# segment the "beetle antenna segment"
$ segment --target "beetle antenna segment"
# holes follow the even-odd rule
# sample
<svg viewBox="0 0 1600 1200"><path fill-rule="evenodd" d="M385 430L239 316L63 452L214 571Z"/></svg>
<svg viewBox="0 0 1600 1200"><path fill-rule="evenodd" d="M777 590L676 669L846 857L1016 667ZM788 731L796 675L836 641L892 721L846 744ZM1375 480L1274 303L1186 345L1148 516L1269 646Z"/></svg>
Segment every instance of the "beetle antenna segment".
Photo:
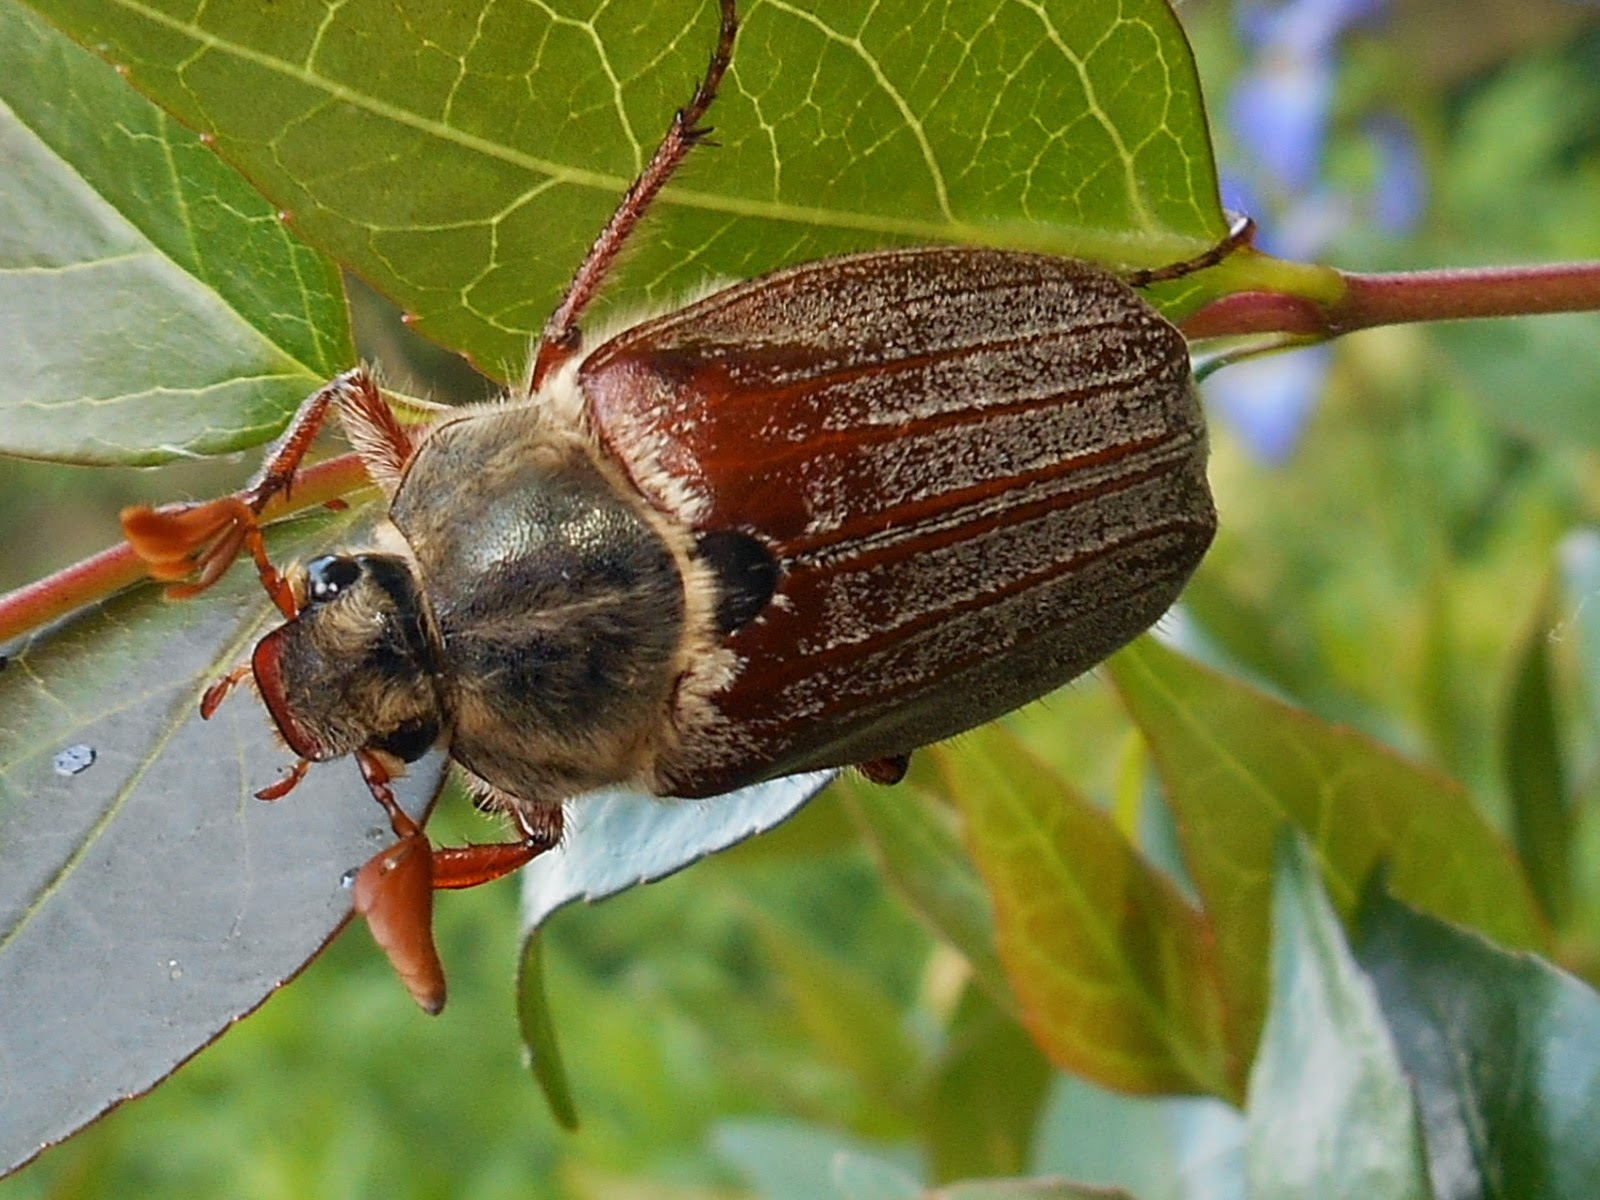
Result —
<svg viewBox="0 0 1600 1200"><path fill-rule="evenodd" d="M266 801L274 801L286 795L300 783L311 765L311 760L302 757L298 759L293 767L277 782L255 793L255 798Z"/></svg>
<svg viewBox="0 0 1600 1200"><path fill-rule="evenodd" d="M734 0L720 0L721 20L718 40L704 75L688 105L678 110L651 160L626 191L616 211L596 239L541 334L524 385L526 395L534 393L551 372L578 351L582 337L577 322L599 290L636 225L695 144L705 140L710 131L699 124L712 103L730 62L738 23Z"/></svg>
<svg viewBox="0 0 1600 1200"><path fill-rule="evenodd" d="M222 702L235 686L251 673L251 663L247 662L240 665L221 678L212 683L203 694L200 709L202 719L209 719L220 706Z"/></svg>
<svg viewBox="0 0 1600 1200"><path fill-rule="evenodd" d="M1248 215L1234 214L1227 235L1214 246L1196 257L1162 267L1128 272L1122 275L1123 280L1131 287L1143 287L1151 284L1180 278L1216 265L1253 240L1256 225Z"/></svg>

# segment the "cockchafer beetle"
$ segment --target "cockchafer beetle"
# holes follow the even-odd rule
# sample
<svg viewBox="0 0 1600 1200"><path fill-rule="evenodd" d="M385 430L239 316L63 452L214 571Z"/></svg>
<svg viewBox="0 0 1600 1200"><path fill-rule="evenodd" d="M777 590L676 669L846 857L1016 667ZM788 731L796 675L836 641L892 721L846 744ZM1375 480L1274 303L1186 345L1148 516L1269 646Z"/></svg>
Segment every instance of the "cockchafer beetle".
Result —
<svg viewBox="0 0 1600 1200"><path fill-rule="evenodd" d="M624 784L658 796L705 797L792 772L855 764L879 782L898 779L912 750L987 722L1076 677L1153 623L1173 602L1214 536L1204 428L1183 336L1131 289L1213 265L1249 237L1248 221L1198 259L1120 276L1079 261L997 250L937 247L858 254L789 267L584 345L577 322L653 198L705 131L699 127L732 56L734 0L721 0L720 36L701 83L589 252L543 332L521 389L503 402L450 411L416 434L399 423L364 368L341 375L308 398L245 491L207 503L125 511L124 532L158 577L186 596L212 584L243 547L287 621L260 640L251 662L207 691L206 715L249 673L297 765L262 798L283 796L313 763L352 754L400 840L357 872L354 899L418 1003L437 1012L445 985L430 933L433 889L475 885L511 872L560 840L565 802L596 787ZM331 406L390 506L369 547L277 571L266 555L257 514L286 488ZM483 806L506 813L517 836L503 843L435 850L392 798L390 779L437 744L445 744Z"/></svg>

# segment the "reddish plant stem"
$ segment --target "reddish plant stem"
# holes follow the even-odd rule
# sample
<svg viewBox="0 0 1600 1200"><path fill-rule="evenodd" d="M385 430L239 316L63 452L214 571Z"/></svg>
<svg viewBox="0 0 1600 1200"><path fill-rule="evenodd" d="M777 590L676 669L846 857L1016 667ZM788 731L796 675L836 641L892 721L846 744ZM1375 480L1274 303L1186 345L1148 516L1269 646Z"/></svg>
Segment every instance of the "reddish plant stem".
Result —
<svg viewBox="0 0 1600 1200"><path fill-rule="evenodd" d="M1332 305L1321 305L1301 297L1269 292L1247 292L1227 296L1199 310L1182 325L1187 336L1197 338L1275 332L1325 339L1372 326L1427 321L1527 315L1573 311L1600 311L1600 261L1546 265L1460 269L1375 275L1342 272L1345 293Z"/></svg>
<svg viewBox="0 0 1600 1200"><path fill-rule="evenodd" d="M1382 324L1579 311L1600 311L1600 261L1549 265L1446 270L1377 275L1342 273L1343 294L1329 305L1288 293L1257 291L1228 295L1194 313L1182 326L1190 339L1278 332L1316 340ZM0 642L8 641L146 577L143 566L126 544L120 544L38 582L0 596ZM350 453L309 468L297 480L292 499L275 499L262 516L269 519L329 502L368 482L356 456Z"/></svg>
<svg viewBox="0 0 1600 1200"><path fill-rule="evenodd" d="M39 581L0 595L0 642L4 642L57 619L83 605L96 601L146 578L145 566L125 541ZM270 520L327 503L369 483L358 456L352 452L317 464L298 474L290 497L277 497L264 508L263 520Z"/></svg>

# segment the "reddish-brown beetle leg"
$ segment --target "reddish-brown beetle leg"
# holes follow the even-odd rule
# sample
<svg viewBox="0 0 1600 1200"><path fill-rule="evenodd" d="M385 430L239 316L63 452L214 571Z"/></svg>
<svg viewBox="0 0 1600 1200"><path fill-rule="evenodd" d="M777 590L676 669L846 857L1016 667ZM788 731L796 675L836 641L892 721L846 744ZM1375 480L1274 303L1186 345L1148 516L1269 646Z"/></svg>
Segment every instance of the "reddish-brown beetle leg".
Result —
<svg viewBox="0 0 1600 1200"><path fill-rule="evenodd" d="M732 49L738 26L734 0L721 0L719 36L705 73L689 103L677 113L649 163L629 187L610 220L598 236L545 327L530 363L525 389L531 395L547 377L581 347L578 322L620 254L632 230L692 148L710 133L700 125L731 62Z"/></svg>
<svg viewBox="0 0 1600 1200"><path fill-rule="evenodd" d="M363 749L355 755L370 792L387 814L399 842L374 856L356 872L353 884L353 909L365 918L374 938L412 998L431 1015L441 1011L446 999L445 977L432 935L433 851L421 827L400 808L390 787L391 773L377 756Z"/></svg>
<svg viewBox="0 0 1600 1200"><path fill-rule="evenodd" d="M478 844L434 850L434 888L439 889L456 889L477 886L510 874L559 843L563 824L561 808L552 808L541 813L541 819L529 820L519 809L510 812L523 836L516 842Z"/></svg>
<svg viewBox="0 0 1600 1200"><path fill-rule="evenodd" d="M251 673L251 665L247 662L237 667L221 678L212 683L203 694L200 706L200 712L203 719L209 720L233 688Z"/></svg>
<svg viewBox="0 0 1600 1200"><path fill-rule="evenodd" d="M892 785L901 782L909 769L911 755L905 754L858 763L857 767L870 782L882 785Z"/></svg>
<svg viewBox="0 0 1600 1200"><path fill-rule="evenodd" d="M512 813L523 835L521 841L433 850L417 823L400 808L392 793L390 772L378 755L358 750L357 759L371 793L388 814L398 842L364 864L355 875L353 895L354 910L365 917L374 937L410 994L429 1014L442 1010L446 993L444 974L432 936L432 894L435 889L477 886L511 873L559 841L562 825L560 808L548 810L541 820L529 820L516 811Z"/></svg>
<svg viewBox="0 0 1600 1200"><path fill-rule="evenodd" d="M356 368L335 378L307 398L272 448L252 481L241 492L204 503L130 507L121 514L124 535L149 568L152 578L169 583L166 594L174 600L194 596L219 579L243 548L249 551L266 590L284 616L292 619L298 611L292 589L268 559L257 518L275 495L288 493L299 465L326 419L331 404L354 408L379 392L364 368Z"/></svg>

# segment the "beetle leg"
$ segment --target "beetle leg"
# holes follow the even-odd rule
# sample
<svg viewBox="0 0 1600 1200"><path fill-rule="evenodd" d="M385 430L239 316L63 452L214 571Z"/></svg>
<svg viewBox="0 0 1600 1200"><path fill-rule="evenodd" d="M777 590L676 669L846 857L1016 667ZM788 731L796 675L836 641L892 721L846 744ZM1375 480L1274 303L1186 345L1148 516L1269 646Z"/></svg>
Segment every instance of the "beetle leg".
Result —
<svg viewBox="0 0 1600 1200"><path fill-rule="evenodd" d="M721 0L720 34L706 71L688 105L678 111L650 161L628 189L572 279L563 298L545 326L533 356L525 384L526 393L532 395L549 374L578 351L582 339L577 323L609 272L635 226L695 144L704 140L710 131L698 125L715 98L719 84L730 63L738 23L734 0Z"/></svg>
<svg viewBox="0 0 1600 1200"><path fill-rule="evenodd" d="M433 850L420 826L400 807L392 792L390 771L374 753L359 749L355 757L372 796L385 809L398 842L373 856L355 872L352 881L352 908L364 917L373 936L411 996L427 1013L438 1014L446 1000L446 981L432 936Z"/></svg>
<svg viewBox="0 0 1600 1200"><path fill-rule="evenodd" d="M314 392L302 403L284 432L273 445L255 476L240 492L207 502L125 508L120 516L125 537L148 566L151 577L167 583L168 598L179 599L195 595L216 582L243 548L249 551L265 589L284 616L292 619L299 609L291 587L268 559L258 518L272 498L290 493L295 474L326 418L330 405L337 402L342 413L359 410L364 416L374 399L381 406L381 395L364 367L347 371Z"/></svg>
<svg viewBox="0 0 1600 1200"><path fill-rule="evenodd" d="M413 825L415 831L370 859L355 874L352 886L353 909L364 917L373 936L411 996L427 1013L438 1014L446 1000L445 976L432 935L433 852L424 834Z"/></svg>
<svg viewBox="0 0 1600 1200"><path fill-rule="evenodd" d="M882 785L892 785L901 782L909 769L910 761L910 754L903 754L859 763L857 767L870 782Z"/></svg>
<svg viewBox="0 0 1600 1200"><path fill-rule="evenodd" d="M202 718L209 720L232 689L245 678L251 674L252 666L248 662L240 665L210 685L202 696L200 711Z"/></svg>
<svg viewBox="0 0 1600 1200"><path fill-rule="evenodd" d="M522 836L518 841L470 845L436 849L434 855L433 886L437 889L459 889L487 883L511 873L560 842L563 824L562 808L550 805L530 817L517 807L509 810Z"/></svg>
<svg viewBox="0 0 1600 1200"><path fill-rule="evenodd" d="M475 886L512 872L560 840L563 811L555 805L530 818L514 807L510 811L523 835L520 841L433 850L420 826L399 805L392 792L390 771L376 754L362 749L355 755L370 792L387 813L398 841L373 857L353 874L353 910L365 917L374 938L409 993L425 1011L435 1015L445 1004L446 982L432 934L432 899L435 889Z"/></svg>

